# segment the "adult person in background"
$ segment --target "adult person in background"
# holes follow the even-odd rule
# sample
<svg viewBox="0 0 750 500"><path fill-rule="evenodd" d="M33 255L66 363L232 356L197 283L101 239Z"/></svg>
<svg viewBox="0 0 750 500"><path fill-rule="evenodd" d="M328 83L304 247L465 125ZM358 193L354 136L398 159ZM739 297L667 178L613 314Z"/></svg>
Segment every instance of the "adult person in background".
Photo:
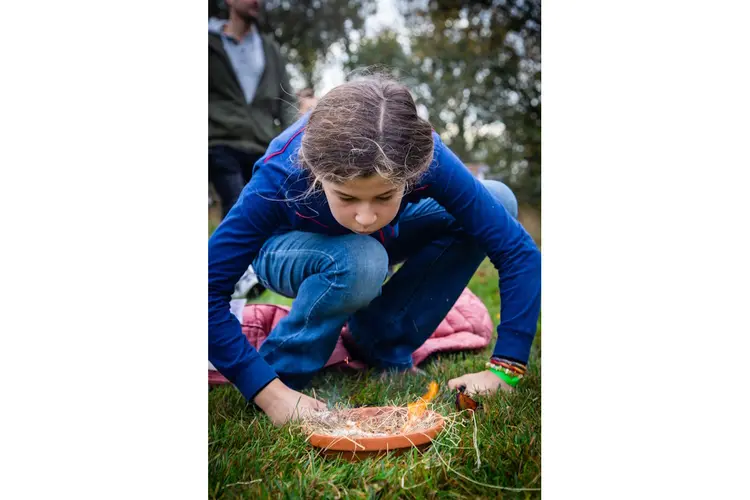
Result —
<svg viewBox="0 0 750 500"><path fill-rule="evenodd" d="M238 199L243 188L251 178L253 166L264 153L272 139L294 122L297 113L296 98L289 81L285 60L276 41L271 34L260 34L259 21L262 5L260 0L225 0L229 19L209 18L209 58L209 179L221 201L223 219ZM265 290L250 266L237 284L233 298L238 301L236 306L241 309L243 301L259 296Z"/></svg>
<svg viewBox="0 0 750 500"><path fill-rule="evenodd" d="M299 104L299 115L301 116L305 114L313 109L317 103L317 98L315 97L313 89L306 88L296 93Z"/></svg>
<svg viewBox="0 0 750 500"><path fill-rule="evenodd" d="M262 5L260 0L225 0L228 11L228 19L209 18L209 180L213 185L220 199L224 218L237 200L244 186L250 179L253 166L266 150L271 140L294 121L297 111L295 95L290 84L285 61L278 45L271 34L260 34L258 21Z"/></svg>

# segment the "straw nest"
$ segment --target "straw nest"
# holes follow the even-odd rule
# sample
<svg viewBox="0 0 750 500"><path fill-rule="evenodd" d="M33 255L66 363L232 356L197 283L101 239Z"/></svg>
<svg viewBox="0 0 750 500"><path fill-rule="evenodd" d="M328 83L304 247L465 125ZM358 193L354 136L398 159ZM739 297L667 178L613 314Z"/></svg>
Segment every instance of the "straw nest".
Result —
<svg viewBox="0 0 750 500"><path fill-rule="evenodd" d="M381 437L418 432L422 432L436 425L439 417L435 412L425 411L421 416L409 418L407 407L390 407L381 409L370 415L368 410L361 408L331 410L317 412L307 415L302 423L303 430L309 434L318 434L334 436L361 437Z"/></svg>

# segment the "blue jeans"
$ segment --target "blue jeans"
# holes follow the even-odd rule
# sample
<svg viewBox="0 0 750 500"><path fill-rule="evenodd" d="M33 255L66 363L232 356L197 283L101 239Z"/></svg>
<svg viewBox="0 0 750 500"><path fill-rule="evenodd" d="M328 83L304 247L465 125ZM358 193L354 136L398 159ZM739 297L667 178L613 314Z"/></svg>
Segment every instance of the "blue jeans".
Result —
<svg viewBox="0 0 750 500"><path fill-rule="evenodd" d="M371 365L385 369L407 370L412 366L411 354L427 340L450 310L485 257L485 252L435 200L426 199L406 207L399 220L399 237L386 249L374 237L359 235L332 236L303 232L292 232L269 238L252 264L263 286L295 300L289 315L280 321L258 351L285 383L296 390L304 387L329 359L344 324L348 322L353 342L346 346L355 356ZM513 216L517 217L517 201L509 188L496 180L482 182ZM401 262L405 264L383 285L389 265Z"/></svg>

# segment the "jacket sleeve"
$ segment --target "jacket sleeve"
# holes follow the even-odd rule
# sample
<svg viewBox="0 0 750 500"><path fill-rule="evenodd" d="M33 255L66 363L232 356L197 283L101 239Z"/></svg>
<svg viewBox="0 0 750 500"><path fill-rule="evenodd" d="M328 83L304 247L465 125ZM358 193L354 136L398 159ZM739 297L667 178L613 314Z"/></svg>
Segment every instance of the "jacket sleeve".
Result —
<svg viewBox="0 0 750 500"><path fill-rule="evenodd" d="M462 227L481 244L499 273L501 304L501 321L497 328L498 338L493 354L526 363L536 331L540 308L541 284L541 253L530 236L520 224L471 173L448 147L436 138L435 161L426 181L430 183L427 192L461 223Z"/></svg>
<svg viewBox="0 0 750 500"><path fill-rule="evenodd" d="M272 201L260 193L258 188L263 182L263 169L260 169L243 191L239 200L209 239L208 254L208 288L209 360L217 370L236 386L247 400L252 401L256 394L277 376L274 371L251 345L242 332L240 323L230 312L229 302L236 283L252 262L265 241L279 224L282 213L278 202Z"/></svg>

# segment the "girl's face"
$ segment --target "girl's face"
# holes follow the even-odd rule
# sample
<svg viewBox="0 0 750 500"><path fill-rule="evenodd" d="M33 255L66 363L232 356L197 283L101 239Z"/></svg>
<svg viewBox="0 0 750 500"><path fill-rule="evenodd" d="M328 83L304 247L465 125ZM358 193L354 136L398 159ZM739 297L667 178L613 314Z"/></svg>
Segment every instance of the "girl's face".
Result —
<svg viewBox="0 0 750 500"><path fill-rule="evenodd" d="M332 214L338 223L355 233L364 234L374 233L391 222L397 214L404 191L404 186L396 186L377 174L367 178L360 178L348 181L342 184L337 184L327 181L321 181Z"/></svg>

